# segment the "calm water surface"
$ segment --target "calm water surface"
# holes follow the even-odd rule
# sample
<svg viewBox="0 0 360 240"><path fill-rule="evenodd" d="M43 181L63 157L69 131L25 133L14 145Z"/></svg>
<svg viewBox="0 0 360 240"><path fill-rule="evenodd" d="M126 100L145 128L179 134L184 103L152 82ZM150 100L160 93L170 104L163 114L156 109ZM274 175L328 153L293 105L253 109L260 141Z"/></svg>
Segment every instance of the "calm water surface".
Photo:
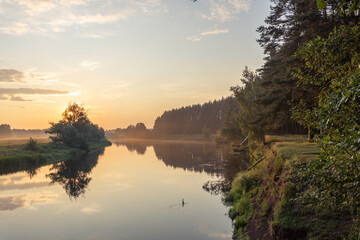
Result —
<svg viewBox="0 0 360 240"><path fill-rule="evenodd" d="M30 170L0 176L0 240L33 239L85 239L156 240L190 240L213 239L231 239L232 233L231 221L226 214L229 209L221 202L221 194L215 195L204 190L202 186L209 181L227 180L242 167L246 168L246 163L238 157L232 157L227 150L216 149L214 145L209 144L171 143L159 142L121 141L115 142L102 153L90 155L80 161L78 159ZM181 204L183 198L186 205Z"/></svg>

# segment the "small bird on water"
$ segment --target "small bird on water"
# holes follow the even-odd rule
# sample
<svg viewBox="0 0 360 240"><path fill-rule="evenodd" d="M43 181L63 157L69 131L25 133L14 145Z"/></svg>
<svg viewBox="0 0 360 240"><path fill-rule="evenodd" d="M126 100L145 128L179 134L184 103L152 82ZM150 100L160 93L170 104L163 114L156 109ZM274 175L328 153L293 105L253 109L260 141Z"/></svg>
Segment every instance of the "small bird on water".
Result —
<svg viewBox="0 0 360 240"><path fill-rule="evenodd" d="M184 208L185 201L184 203L184 199L182 199L182 205Z"/></svg>

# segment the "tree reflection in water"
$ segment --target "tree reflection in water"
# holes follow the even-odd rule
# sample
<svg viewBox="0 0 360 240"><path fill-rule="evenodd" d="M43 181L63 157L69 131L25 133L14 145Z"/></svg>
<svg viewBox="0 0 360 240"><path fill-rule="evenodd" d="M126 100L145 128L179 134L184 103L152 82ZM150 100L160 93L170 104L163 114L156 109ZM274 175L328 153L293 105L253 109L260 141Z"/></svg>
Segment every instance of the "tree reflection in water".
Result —
<svg viewBox="0 0 360 240"><path fill-rule="evenodd" d="M175 168L180 168L186 171L199 172L205 172L213 176L218 176L220 180L206 182L203 187L204 190L208 191L212 194L220 194L228 190L231 185L232 179L235 174L241 170L247 169L248 165L248 157L246 152L236 155L231 154L231 149L228 147L217 147L213 144L200 142L196 143L192 142L160 141L152 141L148 140L144 141L136 140L132 141L128 140L120 141L113 143L117 146L125 146L128 150L143 155L146 151L147 147L153 146L156 157L163 162L167 166Z"/></svg>
<svg viewBox="0 0 360 240"><path fill-rule="evenodd" d="M88 153L82 157L77 159L71 159L67 161L58 163L53 165L49 171L54 171L45 176L51 178L51 184L60 183L58 184L62 185L69 197L75 199L81 195L85 194L87 188L92 178L88 176L90 175L92 169L97 165L99 156L104 153L104 149L100 150L102 151Z"/></svg>

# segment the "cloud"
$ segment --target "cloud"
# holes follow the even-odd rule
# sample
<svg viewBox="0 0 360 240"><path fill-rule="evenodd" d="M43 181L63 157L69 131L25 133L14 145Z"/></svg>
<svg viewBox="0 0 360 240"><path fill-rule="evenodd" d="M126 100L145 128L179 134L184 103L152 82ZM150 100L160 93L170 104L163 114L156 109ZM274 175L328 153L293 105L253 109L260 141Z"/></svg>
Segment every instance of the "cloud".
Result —
<svg viewBox="0 0 360 240"><path fill-rule="evenodd" d="M136 5L140 8L142 12L148 15L154 15L159 13L168 12L167 8L165 3L160 0L146 0L144 1L134 1L135 6Z"/></svg>
<svg viewBox="0 0 360 240"><path fill-rule="evenodd" d="M22 35L31 32L31 30L28 24L20 22L14 22L12 23L11 23L7 26L0 27L0 32L10 35Z"/></svg>
<svg viewBox="0 0 360 240"><path fill-rule="evenodd" d="M114 35L110 33L85 33L77 35L82 38L87 38L98 39L102 39L109 36L110 36Z"/></svg>
<svg viewBox="0 0 360 240"><path fill-rule="evenodd" d="M11 69L0 69L0 82L24 82L25 80L25 76L23 72L17 70Z"/></svg>
<svg viewBox="0 0 360 240"><path fill-rule="evenodd" d="M94 203L92 204L91 205L87 207L84 207L79 211L85 214L90 215L102 212L102 208L97 204Z"/></svg>
<svg viewBox="0 0 360 240"><path fill-rule="evenodd" d="M227 33L229 32L229 29L213 29L215 30L205 31L201 32L200 34L188 37L187 38L188 40L193 41L198 41L203 40L201 39L205 36L211 35L215 35Z"/></svg>
<svg viewBox="0 0 360 240"><path fill-rule="evenodd" d="M21 5L26 6L27 8L27 13L31 15L36 15L42 12L46 12L55 7L55 4L50 0L18 0L18 4Z"/></svg>
<svg viewBox="0 0 360 240"><path fill-rule="evenodd" d="M40 34L47 36L54 36L55 33L71 30L71 27L80 27L86 29L94 25L101 25L114 23L128 18L138 13L150 15L154 15L161 12L166 12L166 4L159 0L125 1L101 1L79 0L15 0L13 1L0 2L0 9L5 12L11 17L6 18L0 17L0 33L11 35ZM99 34L95 37L89 33L89 37L94 38L98 38ZM101 34L102 38L108 35ZM79 28L77 28L75 32L79 32Z"/></svg>
<svg viewBox="0 0 360 240"><path fill-rule="evenodd" d="M229 29L214 29L216 30L206 31L202 32L201 34L202 36L211 35L215 35L224 33L228 33L229 31Z"/></svg>
<svg viewBox="0 0 360 240"><path fill-rule="evenodd" d="M10 196L0 197L0 211L9 211L14 210L18 208L23 207L25 204L25 198L22 194L21 196Z"/></svg>
<svg viewBox="0 0 360 240"><path fill-rule="evenodd" d="M91 71L98 69L100 64L99 62L91 60L85 60L81 62L80 61L79 66L88 70Z"/></svg>
<svg viewBox="0 0 360 240"><path fill-rule="evenodd" d="M209 6L209 13L204 15L203 14L203 18L210 20L213 20L223 22L228 21L234 19L236 15L243 11L246 12L250 9L252 1L253 0L211 0L208 2Z"/></svg>
<svg viewBox="0 0 360 240"><path fill-rule="evenodd" d="M43 192L41 193L29 194L13 195L1 196L0 199L0 211L11 211L20 208L24 208L24 207L28 208L33 205L36 204L46 204L53 203L55 202L58 195L47 192Z"/></svg>
<svg viewBox="0 0 360 240"><path fill-rule="evenodd" d="M68 94L70 93L67 91L53 90L47 89L29 88L0 88L0 95L12 95L16 94L35 95L51 95L55 94L59 95Z"/></svg>
<svg viewBox="0 0 360 240"><path fill-rule="evenodd" d="M27 100L20 97L12 96L11 97L9 100L12 101L30 101L32 100Z"/></svg>
<svg viewBox="0 0 360 240"><path fill-rule="evenodd" d="M26 100L21 97L17 96L20 95L67 95L71 94L71 93L67 91L53 90L49 89L29 88L0 88L0 100L20 101L32 101L30 100Z"/></svg>
<svg viewBox="0 0 360 240"><path fill-rule="evenodd" d="M56 81L56 79L51 74L43 73L36 73L28 71L23 71L12 69L0 69L0 82L17 83L24 83L32 81L44 82L47 81Z"/></svg>
<svg viewBox="0 0 360 240"><path fill-rule="evenodd" d="M49 181L35 181L29 182L27 181L28 177L25 175L23 176L4 176L6 177L0 179L0 191L3 191L19 189L26 189L39 188L44 187L49 185Z"/></svg>
<svg viewBox="0 0 360 240"><path fill-rule="evenodd" d="M49 23L49 25L56 26L69 26L76 25L97 24L104 24L118 21L119 20L128 18L132 13L133 11L129 9L130 10L125 10L122 12L115 14L111 14L105 15L101 14L89 15L69 15L67 18L63 19L57 19Z"/></svg>
<svg viewBox="0 0 360 240"><path fill-rule="evenodd" d="M232 235L233 234L228 233L216 232L214 231L208 227L203 225L204 226L198 226L194 231L199 233L212 239L231 239Z"/></svg>

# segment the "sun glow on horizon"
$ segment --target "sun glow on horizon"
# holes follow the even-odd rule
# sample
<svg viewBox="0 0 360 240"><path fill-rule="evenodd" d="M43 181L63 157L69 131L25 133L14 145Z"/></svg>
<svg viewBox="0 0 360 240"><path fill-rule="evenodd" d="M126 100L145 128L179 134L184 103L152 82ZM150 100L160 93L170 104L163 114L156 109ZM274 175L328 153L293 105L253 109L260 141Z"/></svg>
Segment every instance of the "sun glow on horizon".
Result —
<svg viewBox="0 0 360 240"><path fill-rule="evenodd" d="M4 113L0 117L0 124L10 124L12 128L47 128L50 121L57 121L69 102L82 102L89 111L89 119L106 129L123 128L141 121L149 128L153 127L155 119L165 111L184 106L203 103L230 95L229 88L239 83L243 67L247 65L253 69L259 68L263 61L262 51L255 40L258 36L255 30L262 22L268 12L269 5L268 1L236 0L222 0L223 4L219 5L216 1L183 1L177 2L166 0L109 1L105 4L100 1L59 1L47 0L41 1L16 0L12 1L0 1L0 45L5 46L2 50L0 73L0 111Z"/></svg>

